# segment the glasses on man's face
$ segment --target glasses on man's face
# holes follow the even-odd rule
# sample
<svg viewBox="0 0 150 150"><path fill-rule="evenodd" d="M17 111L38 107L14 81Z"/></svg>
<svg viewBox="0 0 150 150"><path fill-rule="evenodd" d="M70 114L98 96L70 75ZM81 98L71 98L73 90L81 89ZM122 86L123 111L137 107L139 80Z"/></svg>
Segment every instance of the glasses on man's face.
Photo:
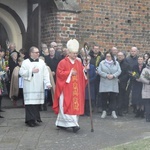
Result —
<svg viewBox="0 0 150 150"><path fill-rule="evenodd" d="M33 52L31 53L39 54L39 52Z"/></svg>
<svg viewBox="0 0 150 150"><path fill-rule="evenodd" d="M106 57L112 57L110 55L106 55Z"/></svg>

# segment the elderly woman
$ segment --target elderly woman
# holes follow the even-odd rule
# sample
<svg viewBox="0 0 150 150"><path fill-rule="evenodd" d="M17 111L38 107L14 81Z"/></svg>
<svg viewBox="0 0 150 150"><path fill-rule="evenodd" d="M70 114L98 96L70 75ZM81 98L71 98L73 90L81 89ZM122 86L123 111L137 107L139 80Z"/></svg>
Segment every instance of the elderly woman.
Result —
<svg viewBox="0 0 150 150"><path fill-rule="evenodd" d="M150 57L147 59L146 68L144 68L142 72L139 80L143 83L142 92L142 97L144 101L145 105L145 117L147 122L150 122Z"/></svg>
<svg viewBox="0 0 150 150"><path fill-rule="evenodd" d="M17 52L13 52L13 54L12 52L10 56L12 60L13 61L9 62L10 75L10 79L11 81L11 76L13 71L16 66L18 66L18 56Z"/></svg>
<svg viewBox="0 0 150 150"><path fill-rule="evenodd" d="M24 59L21 57L19 57L18 60L18 65L13 69L11 77L10 88L9 96L10 98L13 102L14 107L17 107L17 101L20 97L21 99L22 97L23 103L24 106L24 102L23 98L24 100L23 93L23 78L19 76L19 71L21 66Z"/></svg>
<svg viewBox="0 0 150 150"><path fill-rule="evenodd" d="M106 112L108 101L109 99L109 108L110 108L112 112L112 116L115 120L117 118L115 110L116 110L116 97L118 92L119 94L118 81L118 77L121 73L121 69L119 63L116 61L115 60L111 52L106 52L105 55L105 59L99 63L98 72L101 77L100 80L99 92L101 93L102 99L102 108L103 112L102 113L101 118L105 118L107 114Z"/></svg>

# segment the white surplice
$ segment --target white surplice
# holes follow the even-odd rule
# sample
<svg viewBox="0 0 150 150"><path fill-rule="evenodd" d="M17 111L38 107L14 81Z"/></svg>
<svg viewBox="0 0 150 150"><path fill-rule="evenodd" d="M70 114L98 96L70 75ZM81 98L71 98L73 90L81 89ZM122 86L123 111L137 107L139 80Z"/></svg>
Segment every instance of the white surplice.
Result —
<svg viewBox="0 0 150 150"><path fill-rule="evenodd" d="M28 59L27 59L25 60L24 60L21 66L19 73L23 78L24 80L23 88L24 96L24 101L25 105L36 104L43 104L44 102L44 84L47 85L51 85L49 77L49 73L47 67L44 62L43 60L39 59L39 62L32 62ZM39 69L39 72L37 73L32 73L32 69L35 67Z"/></svg>

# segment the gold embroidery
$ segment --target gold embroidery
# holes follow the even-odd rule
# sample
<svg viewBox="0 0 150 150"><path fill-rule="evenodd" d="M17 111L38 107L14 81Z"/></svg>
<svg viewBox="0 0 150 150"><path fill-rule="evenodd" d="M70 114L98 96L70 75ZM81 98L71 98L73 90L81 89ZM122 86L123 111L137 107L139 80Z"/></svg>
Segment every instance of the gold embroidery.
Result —
<svg viewBox="0 0 150 150"><path fill-rule="evenodd" d="M77 81L77 76L72 76L72 81L74 81L72 82Z"/></svg>
<svg viewBox="0 0 150 150"><path fill-rule="evenodd" d="M73 98L73 106L74 110L79 110L79 107L78 98Z"/></svg>
<svg viewBox="0 0 150 150"><path fill-rule="evenodd" d="M78 87L77 83L73 83L73 88L74 90L78 90Z"/></svg>
<svg viewBox="0 0 150 150"><path fill-rule="evenodd" d="M78 80L77 76L72 76L72 80L73 92L73 109L75 110L79 110L79 106L78 97L79 96L78 93L78 82L77 84Z"/></svg>
<svg viewBox="0 0 150 150"><path fill-rule="evenodd" d="M78 88L77 90L73 90L73 96L78 96Z"/></svg>

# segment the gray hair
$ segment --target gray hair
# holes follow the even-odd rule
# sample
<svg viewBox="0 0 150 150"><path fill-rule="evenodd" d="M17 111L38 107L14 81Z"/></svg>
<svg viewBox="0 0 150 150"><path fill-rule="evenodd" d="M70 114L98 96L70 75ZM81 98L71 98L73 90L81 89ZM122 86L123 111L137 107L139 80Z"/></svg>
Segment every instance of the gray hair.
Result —
<svg viewBox="0 0 150 150"><path fill-rule="evenodd" d="M39 49L37 47L33 46L29 49L29 54L35 50L33 49Z"/></svg>
<svg viewBox="0 0 150 150"><path fill-rule="evenodd" d="M16 54L17 56L17 52L13 52L13 54L12 52L10 56L12 57Z"/></svg>

